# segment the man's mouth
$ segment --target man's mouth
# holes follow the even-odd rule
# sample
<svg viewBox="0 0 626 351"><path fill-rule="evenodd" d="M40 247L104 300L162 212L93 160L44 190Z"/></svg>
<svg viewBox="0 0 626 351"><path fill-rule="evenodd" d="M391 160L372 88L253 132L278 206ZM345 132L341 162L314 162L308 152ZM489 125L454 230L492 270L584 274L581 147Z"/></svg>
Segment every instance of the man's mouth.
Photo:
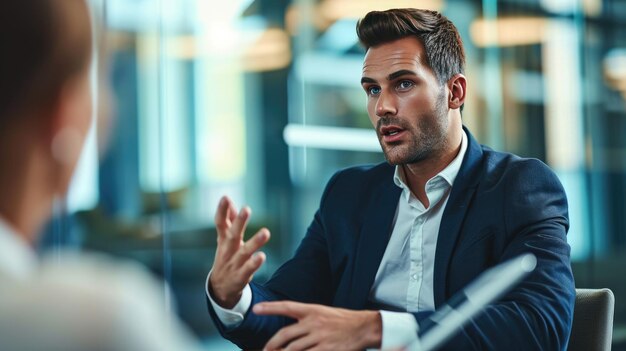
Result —
<svg viewBox="0 0 626 351"><path fill-rule="evenodd" d="M402 132L404 130L400 128L395 126L388 126L380 128L380 134L384 136L393 136L398 134Z"/></svg>
<svg viewBox="0 0 626 351"><path fill-rule="evenodd" d="M386 126L380 128L379 132L382 137L383 141L388 142L386 143L398 142L401 140L404 129L401 128L396 126Z"/></svg>

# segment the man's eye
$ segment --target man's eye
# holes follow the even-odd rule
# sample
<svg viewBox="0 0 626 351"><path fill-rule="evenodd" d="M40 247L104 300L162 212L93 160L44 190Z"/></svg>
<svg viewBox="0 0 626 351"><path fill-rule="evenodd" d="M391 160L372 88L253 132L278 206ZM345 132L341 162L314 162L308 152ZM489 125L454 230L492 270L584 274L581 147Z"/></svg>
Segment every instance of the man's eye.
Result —
<svg viewBox="0 0 626 351"><path fill-rule="evenodd" d="M401 81L398 85L399 88L402 89L407 89L413 86L414 85L412 81L404 80L406 81Z"/></svg>
<svg viewBox="0 0 626 351"><path fill-rule="evenodd" d="M368 88L367 87L367 91L369 95L377 95L379 94L381 90L380 87L373 86Z"/></svg>

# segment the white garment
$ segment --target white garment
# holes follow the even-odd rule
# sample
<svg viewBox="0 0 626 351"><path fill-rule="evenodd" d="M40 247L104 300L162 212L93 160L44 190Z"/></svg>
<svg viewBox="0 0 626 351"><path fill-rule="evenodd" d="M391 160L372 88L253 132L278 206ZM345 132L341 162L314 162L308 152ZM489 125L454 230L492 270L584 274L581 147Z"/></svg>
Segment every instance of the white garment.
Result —
<svg viewBox="0 0 626 351"><path fill-rule="evenodd" d="M433 278L435 254L440 225L444 210L448 200L450 191L460 169L467 147L467 136L463 132L461 146L458 154L445 169L427 181L425 188L429 203L428 209L413 195L404 180L401 167L397 166L394 175L394 183L402 189L397 208L392 233L377 272L370 294L370 301L384 310L415 312L434 310ZM381 311L383 326L383 349L399 347L406 344L406 340L417 340L417 323L411 314Z"/></svg>
<svg viewBox="0 0 626 351"><path fill-rule="evenodd" d="M34 252L9 225L0 218L0 350L37 351L41 350L52 351L141 351L200 350L182 325L165 311L162 290L163 285L158 283L141 267L135 264L114 262L104 257L94 255L88 256L75 253L59 254L39 262Z"/></svg>
<svg viewBox="0 0 626 351"><path fill-rule="evenodd" d="M463 131L460 150L454 160L443 170L426 182L426 191L430 204L428 209L413 195L404 181L398 165L394 174L394 183L403 190L398 203L392 234L376 275L370 294L370 301L399 312L381 310L382 330L381 350L410 346L409 350L415 348L419 341L417 337L418 325L412 314L406 313L434 309L433 278L436 245L442 216L452 186L461 166L467 147L467 136ZM222 308L213 300L208 290L209 273L206 282L206 293L220 321L227 327L235 327L241 323L252 302L251 288L247 284L240 300L232 309Z"/></svg>

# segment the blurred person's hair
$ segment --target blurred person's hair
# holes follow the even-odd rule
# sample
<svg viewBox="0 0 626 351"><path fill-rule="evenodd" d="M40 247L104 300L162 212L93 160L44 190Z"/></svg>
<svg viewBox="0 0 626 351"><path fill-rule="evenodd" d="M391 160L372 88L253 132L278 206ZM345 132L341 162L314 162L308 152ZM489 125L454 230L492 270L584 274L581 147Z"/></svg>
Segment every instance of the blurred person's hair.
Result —
<svg viewBox="0 0 626 351"><path fill-rule="evenodd" d="M0 131L15 119L20 119L28 115L36 116L54 107L65 84L85 70L91 58L92 42L88 8L85 0L11 0L0 3L0 46L3 52L0 56Z"/></svg>
<svg viewBox="0 0 626 351"><path fill-rule="evenodd" d="M425 49L427 64L434 72L440 84L444 84L455 74L464 73L465 61L465 55L462 41L457 29L451 21L437 11L408 8L404 9L392 9L384 11L371 11L357 23L357 34L362 45L367 49L408 37L414 36L424 45Z"/></svg>

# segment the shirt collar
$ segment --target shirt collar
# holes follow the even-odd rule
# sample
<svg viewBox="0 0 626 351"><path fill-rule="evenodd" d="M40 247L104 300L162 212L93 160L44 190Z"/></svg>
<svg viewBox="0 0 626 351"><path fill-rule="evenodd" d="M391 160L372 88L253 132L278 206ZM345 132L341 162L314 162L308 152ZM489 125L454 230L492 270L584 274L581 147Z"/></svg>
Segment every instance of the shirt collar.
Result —
<svg viewBox="0 0 626 351"><path fill-rule="evenodd" d="M464 130L462 136L461 147L457 155L443 170L433 177L427 181L427 185L437 178L441 178L445 180L448 184L448 186L452 186L460 170L463 160L465 154L467 149L467 136ZM396 165L394 175L394 183L399 187L408 192L406 195L407 197L410 195L410 191L403 178L403 174L400 167Z"/></svg>
<svg viewBox="0 0 626 351"><path fill-rule="evenodd" d="M34 251L26 241L0 216L0 273L21 279L25 279L33 275L37 269L38 261L37 257Z"/></svg>

